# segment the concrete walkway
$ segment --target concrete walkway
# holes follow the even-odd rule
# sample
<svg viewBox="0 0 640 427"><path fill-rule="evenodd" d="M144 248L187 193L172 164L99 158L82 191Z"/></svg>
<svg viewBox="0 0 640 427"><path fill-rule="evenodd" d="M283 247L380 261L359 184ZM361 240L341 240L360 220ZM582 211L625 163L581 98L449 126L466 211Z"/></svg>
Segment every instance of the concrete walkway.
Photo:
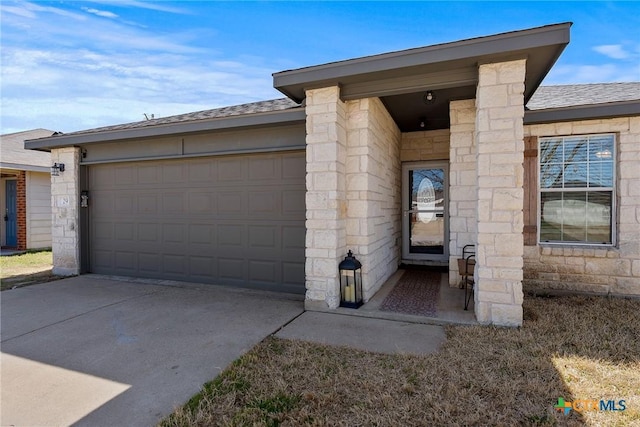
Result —
<svg viewBox="0 0 640 427"><path fill-rule="evenodd" d="M1 292L1 406L0 425L152 426L200 390L202 384L214 378L232 362L270 334L287 339L297 339L387 353L429 353L437 350L445 339L443 327L330 313L304 312L301 297L212 286L143 280L125 280L92 275L82 276Z"/></svg>
<svg viewBox="0 0 640 427"><path fill-rule="evenodd" d="M295 339L331 345L345 346L368 351L392 354L428 354L437 351L447 338L442 326L395 321L332 313L307 311L276 333L276 337L288 339Z"/></svg>

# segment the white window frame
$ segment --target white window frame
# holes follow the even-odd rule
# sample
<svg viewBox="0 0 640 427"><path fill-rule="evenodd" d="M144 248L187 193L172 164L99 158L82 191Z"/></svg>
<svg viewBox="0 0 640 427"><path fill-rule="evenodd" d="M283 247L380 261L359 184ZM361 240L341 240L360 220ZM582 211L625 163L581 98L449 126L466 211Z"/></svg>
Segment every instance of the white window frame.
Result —
<svg viewBox="0 0 640 427"><path fill-rule="evenodd" d="M609 132L608 133L560 135L554 136L544 136L538 137L537 187L537 240L539 245L559 246L568 247L573 246L603 248L616 247L617 243L617 211L616 206L617 197L616 193L617 181L617 149L618 141L617 134ZM541 153L542 142L546 139L563 139L563 148L565 138L594 137L601 137L610 135L613 139L612 166L612 187L578 187L568 190L565 188L542 188L541 175L542 151ZM542 241L540 238L541 234L542 212L542 192L550 192L565 193L578 191L590 192L605 191L611 191L611 243L603 243L572 241Z"/></svg>

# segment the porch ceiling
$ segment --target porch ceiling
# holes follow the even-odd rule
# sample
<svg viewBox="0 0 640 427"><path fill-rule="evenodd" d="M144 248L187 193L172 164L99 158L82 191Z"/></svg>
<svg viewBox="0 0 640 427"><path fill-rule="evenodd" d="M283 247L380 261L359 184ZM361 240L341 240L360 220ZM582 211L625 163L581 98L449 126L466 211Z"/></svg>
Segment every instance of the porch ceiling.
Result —
<svg viewBox="0 0 640 427"><path fill-rule="evenodd" d="M571 22L553 25L407 50L274 73L274 87L295 101L300 102L304 99L306 90L323 87L340 86L342 100L380 96L402 132L447 128L449 124L448 104L450 100L475 98L475 89L479 64L499 62L527 58L525 82L525 103L529 100L568 43ZM426 91L432 91L436 97L434 103L425 103L423 97ZM424 129L420 125L422 116L426 118Z"/></svg>

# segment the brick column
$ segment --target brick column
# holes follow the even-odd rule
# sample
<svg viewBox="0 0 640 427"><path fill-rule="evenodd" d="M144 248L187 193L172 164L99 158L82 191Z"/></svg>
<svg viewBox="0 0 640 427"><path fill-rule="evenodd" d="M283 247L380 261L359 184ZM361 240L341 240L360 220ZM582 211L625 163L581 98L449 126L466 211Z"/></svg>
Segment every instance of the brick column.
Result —
<svg viewBox="0 0 640 427"><path fill-rule="evenodd" d="M345 182L347 137L346 132L346 106L340 99L340 87L330 87L306 91L306 152L307 164L306 187L306 262L305 266L306 284L306 296L305 307L310 308L337 308L340 300L338 265L346 253L346 233L345 228L346 206L346 186Z"/></svg>
<svg viewBox="0 0 640 427"><path fill-rule="evenodd" d="M522 324L523 239L523 169L524 151L523 132L525 59L508 62L480 65L477 92L476 132L478 184L477 263L475 275L475 314L479 322L508 326L518 326Z"/></svg>
<svg viewBox="0 0 640 427"><path fill-rule="evenodd" d="M16 218L17 250L23 250L27 249L27 232L26 209L26 171L19 171L16 186Z"/></svg>
<svg viewBox="0 0 640 427"><path fill-rule="evenodd" d="M462 254L463 247L468 244L476 244L477 179L476 148L474 138L476 114L475 100L464 100L460 101L451 101L450 106L450 160L449 183L449 213L450 217L449 252L449 284L456 287L460 280L458 269L457 260Z"/></svg>
<svg viewBox="0 0 640 427"><path fill-rule="evenodd" d="M53 274L67 276L79 274L80 264L79 235L79 148L70 147L66 148L53 149L51 153L52 163L65 164L65 171L56 176L51 176L52 216L52 239L53 261Z"/></svg>

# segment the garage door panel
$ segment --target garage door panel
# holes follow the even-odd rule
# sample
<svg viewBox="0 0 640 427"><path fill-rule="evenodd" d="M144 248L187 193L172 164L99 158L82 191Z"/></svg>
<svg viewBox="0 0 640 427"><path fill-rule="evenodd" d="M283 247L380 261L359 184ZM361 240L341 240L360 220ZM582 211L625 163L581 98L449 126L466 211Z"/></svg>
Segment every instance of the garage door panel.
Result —
<svg viewBox="0 0 640 427"><path fill-rule="evenodd" d="M276 250L280 246L275 234L279 232L279 227L275 225L248 225L249 247L258 248L264 248L268 250Z"/></svg>
<svg viewBox="0 0 640 427"><path fill-rule="evenodd" d="M136 182L134 178L137 174L135 169L131 166L127 165L128 166L119 166L115 168L115 177L114 184L117 186L130 186L135 184Z"/></svg>
<svg viewBox="0 0 640 427"><path fill-rule="evenodd" d="M142 164L136 169L137 177L137 184L156 184L159 180L159 170L158 166L154 165L148 165Z"/></svg>
<svg viewBox="0 0 640 427"><path fill-rule="evenodd" d="M162 271L166 273L172 274L185 275L187 274L186 263L186 258L184 255L174 254L164 254L162 258Z"/></svg>
<svg viewBox="0 0 640 427"><path fill-rule="evenodd" d="M188 181L188 177L187 166L183 163L174 162L174 163L163 164L161 169L162 179L162 183L174 186L184 183Z"/></svg>
<svg viewBox="0 0 640 427"><path fill-rule="evenodd" d="M282 191L282 214L293 217L306 216L305 195L305 190L287 190Z"/></svg>
<svg viewBox="0 0 640 427"><path fill-rule="evenodd" d="M297 158L293 156L286 156L282 158L281 169L282 167L282 179L300 179L304 180L306 176L306 162L302 162Z"/></svg>
<svg viewBox="0 0 640 427"><path fill-rule="evenodd" d="M116 228L114 226L116 244L134 241L135 237L135 224L131 223L119 223Z"/></svg>
<svg viewBox="0 0 640 427"><path fill-rule="evenodd" d="M157 277L160 272L160 268L162 264L161 259L161 254L156 253L142 252L138 252L137 256L138 260L138 273L142 273L142 277ZM155 273L156 276L149 276L149 273Z"/></svg>
<svg viewBox="0 0 640 427"><path fill-rule="evenodd" d="M239 158L228 159L224 159L219 161L217 170L218 172L217 177L217 181L220 182L238 181L243 180L244 176L245 164L246 163L242 158L238 157Z"/></svg>
<svg viewBox="0 0 640 427"><path fill-rule="evenodd" d="M274 157L272 158L256 157L248 160L249 180L273 181L280 180L279 167L280 159Z"/></svg>
<svg viewBox="0 0 640 427"><path fill-rule="evenodd" d="M223 191L216 194L216 211L218 215L232 218L236 218L245 212L244 205L244 199L243 194L240 194L236 191Z"/></svg>
<svg viewBox="0 0 640 427"><path fill-rule="evenodd" d="M137 271L137 257L135 252L118 251L114 253L115 259L115 265L118 271L124 272L128 271L130 273Z"/></svg>
<svg viewBox="0 0 640 427"><path fill-rule="evenodd" d="M250 260L248 264L248 268L249 280L255 282L261 282L265 283L268 282L273 284L277 283L279 278L277 274L278 266L276 261L264 260Z"/></svg>
<svg viewBox="0 0 640 427"><path fill-rule="evenodd" d="M90 234L91 270L97 273L124 275L240 286L304 293L305 186L304 153L293 153L276 153L215 158L205 158L94 165L89 167L91 204L90 213Z"/></svg>

